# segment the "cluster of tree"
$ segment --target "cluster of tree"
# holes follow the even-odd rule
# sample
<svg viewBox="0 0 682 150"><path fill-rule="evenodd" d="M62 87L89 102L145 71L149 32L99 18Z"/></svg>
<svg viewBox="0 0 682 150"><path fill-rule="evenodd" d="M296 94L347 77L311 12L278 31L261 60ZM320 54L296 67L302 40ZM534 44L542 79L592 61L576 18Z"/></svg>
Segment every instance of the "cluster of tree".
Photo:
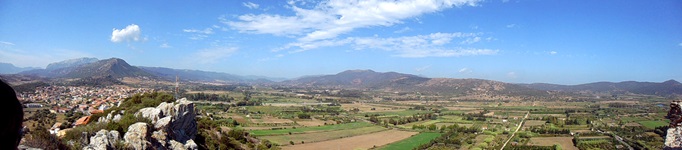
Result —
<svg viewBox="0 0 682 150"><path fill-rule="evenodd" d="M463 145L473 144L476 141L472 140L478 135L476 133L481 131L478 126L467 127L463 126L459 126L456 124L448 126L442 129L445 133L433 140L428 143L421 145L414 149L428 149L436 145L444 145L450 148L455 149L459 149Z"/></svg>
<svg viewBox="0 0 682 150"><path fill-rule="evenodd" d="M574 145L580 149L616 149L616 146L615 148L614 143L617 143L614 138L604 139L580 139L579 136L574 136L573 141Z"/></svg>
<svg viewBox="0 0 682 150"><path fill-rule="evenodd" d="M591 122L592 121L588 118L584 119L578 118L569 118L564 121L565 123L565 125L579 125L590 124Z"/></svg>
<svg viewBox="0 0 682 150"><path fill-rule="evenodd" d="M17 93L23 93L28 92L32 93L36 91L36 88L41 87L43 87L50 86L50 85L44 82L40 81L39 82L35 82L27 83L19 85L13 86L13 88Z"/></svg>
<svg viewBox="0 0 682 150"><path fill-rule="evenodd" d="M228 94L209 94L201 92L202 93L198 93L186 94L183 96L186 97L191 100L198 100L215 101L222 101L229 102L234 101L234 98L229 96Z"/></svg>
<svg viewBox="0 0 682 150"><path fill-rule="evenodd" d="M549 146L545 146L527 145L516 145L518 146L513 146L505 147L505 150L561 150L561 146L557 145Z"/></svg>
<svg viewBox="0 0 682 150"><path fill-rule="evenodd" d="M195 140L199 147L199 149L214 150L231 150L254 149L267 149L276 150L280 148L275 144L267 140L258 140L255 138L250 136L248 132L247 132L242 129L235 129L225 132L220 129L220 124L213 120L207 117L201 117L203 118L198 118L197 122L199 131Z"/></svg>
<svg viewBox="0 0 682 150"><path fill-rule="evenodd" d="M549 126L543 125L542 126L538 126L532 127L530 129L531 132L542 134L570 134L570 130L569 129L559 128L553 128Z"/></svg>
<svg viewBox="0 0 682 150"><path fill-rule="evenodd" d="M430 119L433 120L437 119L437 115L435 115L432 113L429 113L420 115L416 114L411 116L394 118L391 118L387 120L383 119L383 124L389 124L396 125L405 124L422 120L426 120ZM376 124L381 123L382 120L378 119L376 114L371 116L369 116L369 121Z"/></svg>
<svg viewBox="0 0 682 150"><path fill-rule="evenodd" d="M438 129L436 125L435 124L431 124L427 126L423 125L419 124L421 125L414 125L413 124L412 129L427 129L433 131L434 131ZM445 126L443 126L442 125L441 130L445 130Z"/></svg>
<svg viewBox="0 0 682 150"><path fill-rule="evenodd" d="M33 125L35 128L36 124L39 126L51 125L55 123L56 121L56 114L52 113L47 109L40 109L33 113L33 115L23 120L27 121L30 120L37 122Z"/></svg>
<svg viewBox="0 0 682 150"><path fill-rule="evenodd" d="M299 119L311 119L311 118L310 114L306 113L300 113L297 115Z"/></svg>
<svg viewBox="0 0 682 150"><path fill-rule="evenodd" d="M637 106L635 105L629 105L631 104L616 102L618 103L610 103L607 105L611 108L632 108Z"/></svg>

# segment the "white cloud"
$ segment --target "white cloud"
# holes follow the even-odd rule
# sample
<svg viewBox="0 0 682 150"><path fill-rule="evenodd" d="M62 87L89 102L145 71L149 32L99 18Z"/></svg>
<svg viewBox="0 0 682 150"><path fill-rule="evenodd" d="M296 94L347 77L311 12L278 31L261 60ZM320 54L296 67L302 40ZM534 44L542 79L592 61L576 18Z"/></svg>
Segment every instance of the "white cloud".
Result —
<svg viewBox="0 0 682 150"><path fill-rule="evenodd" d="M204 30L190 29L183 29L183 32L192 33L207 34L213 34L214 32L213 33L213 28L205 28Z"/></svg>
<svg viewBox="0 0 682 150"><path fill-rule="evenodd" d="M10 42L2 41L0 41L0 44L10 46L14 46L15 44Z"/></svg>
<svg viewBox="0 0 682 150"><path fill-rule="evenodd" d="M236 21L229 21L225 19L221 21L230 26L232 29L247 33L266 34L270 34L282 36L292 36L297 37L299 41L313 41L329 39L354 30L353 29L377 26L390 26L401 23L403 19L413 18L424 14L431 13L454 7L471 6L477 6L480 0L355 0L351 1L343 0L329 0L321 2L312 8L308 9L297 6L296 2L291 1L287 7L292 10L295 15L291 16L286 16L274 14L247 14L238 16Z"/></svg>
<svg viewBox="0 0 682 150"><path fill-rule="evenodd" d="M169 43L164 43L158 46L161 48L171 48L173 47L167 44Z"/></svg>
<svg viewBox="0 0 682 150"><path fill-rule="evenodd" d="M550 51L549 53L550 55L554 55L558 53L559 52L554 51Z"/></svg>
<svg viewBox="0 0 682 150"><path fill-rule="evenodd" d="M508 28L512 28L516 27L516 24L509 24L505 26Z"/></svg>
<svg viewBox="0 0 682 150"><path fill-rule="evenodd" d="M682 46L682 43L677 44L680 46Z"/></svg>
<svg viewBox="0 0 682 150"><path fill-rule="evenodd" d="M479 42L481 39L480 37L474 37L472 38L468 38L464 41L460 42L462 44L471 44Z"/></svg>
<svg viewBox="0 0 682 150"><path fill-rule="evenodd" d="M118 29L114 28L112 34L111 39L109 39L113 42L132 41L140 41L145 40L139 36L141 36L141 31L138 25L134 24L130 24L132 25L128 25L126 28L122 29Z"/></svg>
<svg viewBox="0 0 682 150"><path fill-rule="evenodd" d="M214 48L205 49L198 51L199 52L193 54L192 61L201 64L210 64L218 62L230 56L239 50L235 47L216 47Z"/></svg>
<svg viewBox="0 0 682 150"><path fill-rule="evenodd" d="M394 33L403 33L409 31L413 30L412 29L408 27L405 27L399 30L394 31Z"/></svg>
<svg viewBox="0 0 682 150"><path fill-rule="evenodd" d="M451 57L464 56L487 55L492 55L497 54L498 50L468 48L456 47L452 48L446 46L455 38L463 38L474 37L479 34L473 33L433 33L428 35L406 36L390 38L381 38L377 36L367 37L350 37L339 40L335 39L327 40L323 40L312 42L299 42L291 43L281 48L272 51L277 51L289 49L297 49L291 52L300 52L319 48L345 45L349 45L358 50L363 50L367 49L374 50L383 50L397 53L393 56L404 57Z"/></svg>
<svg viewBox="0 0 682 150"><path fill-rule="evenodd" d="M458 71L460 73L464 73L464 74L473 72L471 69L467 68L463 68Z"/></svg>
<svg viewBox="0 0 682 150"><path fill-rule="evenodd" d="M244 6L251 9L255 9L259 8L259 5L251 2L246 2L241 4L245 5Z"/></svg>

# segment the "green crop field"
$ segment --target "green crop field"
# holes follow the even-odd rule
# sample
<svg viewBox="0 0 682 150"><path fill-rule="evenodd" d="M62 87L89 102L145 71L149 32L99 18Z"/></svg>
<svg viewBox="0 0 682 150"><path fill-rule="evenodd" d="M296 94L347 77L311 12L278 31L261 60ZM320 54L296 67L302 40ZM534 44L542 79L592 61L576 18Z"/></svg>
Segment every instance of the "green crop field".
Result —
<svg viewBox="0 0 682 150"><path fill-rule="evenodd" d="M381 148L381 150L411 150L416 147L423 144L427 143L432 140L440 136L442 134L440 133L425 132L413 136L409 138L387 145L386 146Z"/></svg>
<svg viewBox="0 0 682 150"><path fill-rule="evenodd" d="M285 135L280 135L262 136L258 138L270 140L272 142L283 145L287 144L291 141L298 143L304 142L309 143L329 140L360 135L365 134L373 133L386 130L388 129L378 126L371 126L367 127L350 128L342 130L334 130L322 132L315 132L299 134Z"/></svg>
<svg viewBox="0 0 682 150"><path fill-rule="evenodd" d="M270 130L259 130L249 131L252 135L257 136L274 135L278 135L289 134L289 132L294 133L300 133L316 131L324 131L341 130L359 128L363 127L372 126L372 124L365 122L352 122L354 123L339 124L322 126L312 127L302 127L293 129L293 128L288 129Z"/></svg>
<svg viewBox="0 0 682 150"><path fill-rule="evenodd" d="M648 128L653 129L660 126L667 126L668 124L668 122L662 121L639 121L638 123Z"/></svg>

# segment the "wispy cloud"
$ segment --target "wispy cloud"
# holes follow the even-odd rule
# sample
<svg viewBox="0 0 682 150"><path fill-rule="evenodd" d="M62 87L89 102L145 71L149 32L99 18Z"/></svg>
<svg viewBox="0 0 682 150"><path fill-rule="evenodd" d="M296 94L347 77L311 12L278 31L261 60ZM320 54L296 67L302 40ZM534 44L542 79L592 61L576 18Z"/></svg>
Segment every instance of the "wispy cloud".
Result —
<svg viewBox="0 0 682 150"><path fill-rule="evenodd" d="M427 70L432 66L430 65L426 65L428 66L418 67L420 68L415 68L415 71L420 72Z"/></svg>
<svg viewBox="0 0 682 150"><path fill-rule="evenodd" d="M518 76L516 72L509 72L506 74L508 78L517 78Z"/></svg>
<svg viewBox="0 0 682 150"><path fill-rule="evenodd" d="M126 27L127 28L122 29L118 29L114 28L112 34L110 41L111 39L111 41L116 43L125 41L129 42L130 41L143 41L147 38L141 38L141 31L139 26L135 24L131 24Z"/></svg>
<svg viewBox="0 0 682 150"><path fill-rule="evenodd" d="M408 36L385 38L375 37L350 37L338 40L324 40L313 42L301 42L291 43L282 48L276 49L275 51L287 49L297 49L292 52L300 52L323 47L339 46L344 45L349 45L357 50L382 50L397 53L393 56L404 57L410 57L414 58L423 57L450 57L465 56L488 55L492 55L497 54L498 50L471 48L456 47L450 46L453 39L459 39L471 37L476 37L478 33L434 33L427 35Z"/></svg>
<svg viewBox="0 0 682 150"><path fill-rule="evenodd" d="M406 0L357 0L353 1L337 0L330 0L322 2L310 9L299 7L296 2L290 2L287 8L291 9L295 15L291 16L287 16L276 14L247 14L238 16L235 21L224 20L223 23L229 25L232 29L247 33L265 34L269 34L285 36L294 36L300 41L314 41L334 38L341 34L349 32L359 28L378 26L390 26L401 23L403 19L413 18L424 14L431 13L454 7L471 6L477 6L480 0L432 0L428 1Z"/></svg>
<svg viewBox="0 0 682 150"><path fill-rule="evenodd" d="M207 34L212 34L214 33L212 28L205 28L204 30L190 29L183 29L183 32L192 33Z"/></svg>
<svg viewBox="0 0 682 150"><path fill-rule="evenodd" d="M192 55L192 61L196 63L203 64L209 64L216 63L232 55L238 51L238 48L234 47L216 47L214 48L204 49L197 52Z"/></svg>
<svg viewBox="0 0 682 150"><path fill-rule="evenodd" d="M412 29L408 27L405 27L399 30L394 31L394 33L402 33L407 32L412 30Z"/></svg>
<svg viewBox="0 0 682 150"><path fill-rule="evenodd" d="M171 48L173 47L167 44L169 43L164 43L158 46L161 48Z"/></svg>
<svg viewBox="0 0 682 150"><path fill-rule="evenodd" d="M512 28L516 27L516 24L509 24L505 26L508 28Z"/></svg>
<svg viewBox="0 0 682 150"><path fill-rule="evenodd" d="M471 69L467 68L463 68L461 69L457 72L465 74L473 72Z"/></svg>
<svg viewBox="0 0 682 150"><path fill-rule="evenodd" d="M550 55L554 55L558 53L559 52L554 51L550 51L549 53Z"/></svg>
<svg viewBox="0 0 682 150"><path fill-rule="evenodd" d="M10 42L2 41L0 41L0 44L10 46L14 46L15 44ZM682 46L682 43L681 44Z"/></svg>
<svg viewBox="0 0 682 150"><path fill-rule="evenodd" d="M682 43L677 44L680 46L682 46Z"/></svg>
<svg viewBox="0 0 682 150"><path fill-rule="evenodd" d="M241 4L243 4L243 6L244 6L251 9L258 9L259 7L259 5L251 2L245 2Z"/></svg>
<svg viewBox="0 0 682 150"><path fill-rule="evenodd" d="M473 38L468 38L464 41L460 42L462 44L471 44L479 42L481 39L480 37L471 37Z"/></svg>

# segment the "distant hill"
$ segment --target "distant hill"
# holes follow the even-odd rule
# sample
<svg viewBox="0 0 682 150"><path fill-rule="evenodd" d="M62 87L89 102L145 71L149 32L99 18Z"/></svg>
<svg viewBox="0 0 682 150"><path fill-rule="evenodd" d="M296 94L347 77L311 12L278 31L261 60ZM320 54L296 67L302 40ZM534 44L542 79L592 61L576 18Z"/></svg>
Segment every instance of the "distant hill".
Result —
<svg viewBox="0 0 682 150"><path fill-rule="evenodd" d="M79 58L66 60L58 62L48 64L46 68L46 70L54 70L63 68L76 67L82 65L91 63L99 61L97 58L92 58L82 57L84 58Z"/></svg>
<svg viewBox="0 0 682 150"><path fill-rule="evenodd" d="M69 61L69 60L56 63L53 63L51 69L39 69L22 72L18 74L29 75L34 75L43 77L56 78L90 78L111 77L115 78L130 77L138 77L142 76L149 77L153 77L153 75L133 66L131 66L123 60L118 58L113 58L102 60L97 61L89 63L84 63L93 60L92 59L85 59L79 59L76 61ZM68 62L70 63L63 63Z"/></svg>
<svg viewBox="0 0 682 150"><path fill-rule="evenodd" d="M36 69L40 69L41 68L29 67L20 67L14 66L14 65L10 63L6 63L0 62L0 74L13 74L18 73L24 71Z"/></svg>
<svg viewBox="0 0 682 150"><path fill-rule="evenodd" d="M673 80L669 80L664 82L659 83L651 82L638 82L634 81L616 82L618 83L610 82L601 82L591 83L576 85L562 85L541 83L527 84L519 84L519 85L539 90L556 91L575 92L584 91L603 92L622 93L626 92L638 94L657 95L663 96L674 95L682 95L682 85L680 82Z"/></svg>
<svg viewBox="0 0 682 150"><path fill-rule="evenodd" d="M81 65L72 69L62 77L71 78L101 77L105 77L110 76L114 78L131 77L152 77L155 76L139 68L130 65L122 59L116 58L112 58L108 59L102 60L95 62Z"/></svg>
<svg viewBox="0 0 682 150"><path fill-rule="evenodd" d="M535 95L542 95L546 92L512 84L496 81L477 79L462 79L440 78L427 78L409 74L405 74L393 72L389 72L383 73L370 70L349 70L334 75L330 75L306 77L282 82L293 86L314 87L339 88L345 88L366 89L392 91L411 91L427 93L452 94L458 95L467 94L479 94L483 93L496 94L503 94L522 95L526 94Z"/></svg>
<svg viewBox="0 0 682 150"><path fill-rule="evenodd" d="M180 69L176 69L159 67L144 67L140 66L141 69L154 75L158 76L167 80L175 80L176 75L182 80L198 81L213 82L240 83L263 82L273 82L266 79L261 78L257 78L257 76L247 77L225 73L204 71L196 70Z"/></svg>

